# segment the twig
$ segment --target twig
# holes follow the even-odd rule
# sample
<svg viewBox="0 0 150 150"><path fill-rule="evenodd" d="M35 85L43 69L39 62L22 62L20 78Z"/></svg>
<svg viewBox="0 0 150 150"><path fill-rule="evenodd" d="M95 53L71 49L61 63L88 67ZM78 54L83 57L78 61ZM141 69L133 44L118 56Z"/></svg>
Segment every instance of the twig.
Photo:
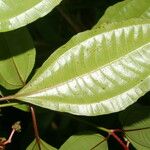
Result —
<svg viewBox="0 0 150 150"><path fill-rule="evenodd" d="M114 137L118 142L124 149L125 150L130 150L128 148L123 142L115 133L113 130L110 134L110 135Z"/></svg>
<svg viewBox="0 0 150 150"><path fill-rule="evenodd" d="M31 105L30 108L32 117L33 127L34 129L35 137L39 150L41 150L40 139L38 130L36 118L35 114L34 109Z"/></svg>
<svg viewBox="0 0 150 150"><path fill-rule="evenodd" d="M0 97L0 101L3 101L10 100L14 99L14 96L13 95L9 95L11 96Z"/></svg>
<svg viewBox="0 0 150 150"><path fill-rule="evenodd" d="M9 138L2 143L2 146L4 146L10 143L11 143L12 139L13 136L16 131L19 132L21 131L20 121L18 121L13 125L12 126L12 130L10 134Z"/></svg>
<svg viewBox="0 0 150 150"><path fill-rule="evenodd" d="M8 103L4 104L0 104L0 108L13 106L18 105L18 103Z"/></svg>

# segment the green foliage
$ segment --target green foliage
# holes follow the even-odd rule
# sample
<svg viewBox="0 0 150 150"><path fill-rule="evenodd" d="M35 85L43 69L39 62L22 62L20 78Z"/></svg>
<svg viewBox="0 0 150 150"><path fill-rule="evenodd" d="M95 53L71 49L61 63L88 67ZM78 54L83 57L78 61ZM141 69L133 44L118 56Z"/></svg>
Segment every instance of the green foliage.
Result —
<svg viewBox="0 0 150 150"><path fill-rule="evenodd" d="M57 149L48 144L44 141L41 139L40 140L41 150L57 150ZM32 143L28 146L26 150L38 150L39 149L35 139L34 139Z"/></svg>
<svg viewBox="0 0 150 150"><path fill-rule="evenodd" d="M109 25L104 28L84 32L74 37L66 44L58 49L55 53L51 55L41 68L37 72L31 81L20 91L13 98L37 105L42 107L64 112L67 112L79 115L90 115L88 116L106 114L119 111L130 105L143 95L150 89L149 83L150 52L149 54L150 42L149 36L150 34L150 20L130 20L128 21Z"/></svg>
<svg viewBox="0 0 150 150"><path fill-rule="evenodd" d="M0 85L1 85L8 89L16 89L24 86L29 75L33 68L35 60L35 51L31 36L25 28L23 28L18 30L6 33L5 34L3 33L0 34L0 44L1 42L0 49L0 74ZM9 69L9 74L8 72Z"/></svg>
<svg viewBox="0 0 150 150"><path fill-rule="evenodd" d="M150 4L149 0L125 0L125 1L118 3L113 6L108 8L105 13L94 27L94 28L98 28L99 27L104 23L109 24L107 23L117 22L133 18L141 18L150 19Z"/></svg>
<svg viewBox="0 0 150 150"><path fill-rule="evenodd" d="M84 134L80 133L82 134L72 136L61 146L59 150L75 150L77 149L81 150L79 149L86 150L90 149L95 150L108 150L107 141L104 137L99 134L93 134L95 133L87 134L89 133Z"/></svg>
<svg viewBox="0 0 150 150"><path fill-rule="evenodd" d="M21 0L1 0L0 5L0 106L0 145L0 149L4 149L31 150L98 150L117 150L121 149L130 150L146 150L150 149L150 101L149 103L150 89L150 0L127 0L120 2L117 0L111 2L104 0L99 1L83 0ZM12 139L17 130L12 125L12 122L19 122L19 126L22 131L16 135L16 139ZM99 17L108 6L108 8L103 16ZM100 19L94 27L96 17ZM7 130L12 126L9 135ZM117 1L116 5L110 6ZM36 19L43 17L40 21ZM54 9L59 3L60 6Z"/></svg>
<svg viewBox="0 0 150 150"><path fill-rule="evenodd" d="M56 6L62 1L60 0L20 0L22 1L18 0L2 0L0 3L0 32L5 32L7 31L16 29L26 25L34 21L39 18L44 16L48 13Z"/></svg>
<svg viewBox="0 0 150 150"><path fill-rule="evenodd" d="M128 139L138 150L143 149L141 150L146 150L150 149L150 130L150 106L134 105L128 109L120 114L120 119L122 123L124 131L125 130L127 130L126 135ZM135 129L140 129L141 127L141 130L137 130Z"/></svg>

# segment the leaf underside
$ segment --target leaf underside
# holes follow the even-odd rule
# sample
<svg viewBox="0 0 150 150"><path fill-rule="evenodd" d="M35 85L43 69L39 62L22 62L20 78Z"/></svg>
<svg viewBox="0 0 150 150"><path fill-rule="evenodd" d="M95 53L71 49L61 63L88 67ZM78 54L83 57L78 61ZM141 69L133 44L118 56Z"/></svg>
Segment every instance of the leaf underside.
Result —
<svg viewBox="0 0 150 150"><path fill-rule="evenodd" d="M128 21L111 24L102 28L97 28L99 29L84 32L72 38L68 43L61 47L52 55L49 58L37 72L31 81L20 91L13 98L46 108L63 112L67 112L78 115L85 115L92 116L96 115L107 114L125 109L128 106L132 104L140 97L150 90L150 24L150 20L138 20L134 19Z"/></svg>
<svg viewBox="0 0 150 150"><path fill-rule="evenodd" d="M25 85L27 79L30 73L31 72L35 62L35 51L31 36L25 28L23 28L21 29L5 33L1 33L0 36L0 81L0 85L1 85L8 89L16 89L21 87Z"/></svg>
<svg viewBox="0 0 150 150"><path fill-rule="evenodd" d="M48 144L44 141L41 139L40 138L40 142L41 150L57 150L57 149ZM26 150L38 150L39 149L37 143L35 139L34 139L32 143L28 146Z"/></svg>
<svg viewBox="0 0 150 150"><path fill-rule="evenodd" d="M97 28L101 26L104 23L109 24L107 23L117 22L133 18L141 18L150 19L150 1L148 0L127 0L120 2L114 5L109 7L106 11L104 15L102 16L98 22L93 28Z"/></svg>
<svg viewBox="0 0 150 150"><path fill-rule="evenodd" d="M86 150L91 150L89 149L96 150L108 150L107 140L104 140L104 137L99 134L88 134L84 135L80 134L81 135L74 135L69 138L60 148L59 150L78 150L76 149L81 150L79 149Z"/></svg>
<svg viewBox="0 0 150 150"><path fill-rule="evenodd" d="M120 116L120 120L123 126L123 129L126 130L132 130L134 131L130 131L126 132L126 136L133 146L139 150L146 150L150 149L150 130L150 106L144 106L136 104L130 107L126 110L121 113ZM135 129L141 129L139 130L133 130Z"/></svg>
<svg viewBox="0 0 150 150"><path fill-rule="evenodd" d="M3 32L16 29L26 25L36 20L41 17L45 16L47 14L56 6L62 1L60 0L20 0L1 0L0 3L0 32Z"/></svg>

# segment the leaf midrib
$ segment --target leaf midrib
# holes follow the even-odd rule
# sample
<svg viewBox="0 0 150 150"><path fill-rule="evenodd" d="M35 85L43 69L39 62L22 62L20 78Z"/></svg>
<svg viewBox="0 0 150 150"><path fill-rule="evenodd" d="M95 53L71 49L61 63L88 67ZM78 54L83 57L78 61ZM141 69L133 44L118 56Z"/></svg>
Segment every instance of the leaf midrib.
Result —
<svg viewBox="0 0 150 150"><path fill-rule="evenodd" d="M10 59L12 62L14 66L20 80L22 84L22 86L26 84L25 83L22 76L21 75L21 74L18 69L14 59L14 56L12 56L10 49L8 45L9 45L4 34L3 35L5 43L6 41L6 46L8 50L11 57L10 58Z"/></svg>
<svg viewBox="0 0 150 150"><path fill-rule="evenodd" d="M96 71L101 69L107 66L112 64L112 63L117 61L122 58L122 57L119 57L119 58L112 61L111 62L104 65L99 68L93 70L89 72L87 72L78 76L74 77L71 79L69 79L64 82L56 84L56 85L41 89L42 90L32 91L30 94L30 92L23 94L16 94L15 98L16 97L18 97L27 96L43 92L47 90L49 90L55 88L64 84L65 84L70 81L75 80L75 79L80 77L81 79L84 75L85 76L91 73L96 72ZM129 53L124 56L123 57L125 57L126 55L130 55L130 54L135 52L136 51L137 51L138 48L133 51L129 52ZM143 46L148 44L150 42L146 43L140 47L144 47ZM141 82L141 81L140 79L137 84Z"/></svg>

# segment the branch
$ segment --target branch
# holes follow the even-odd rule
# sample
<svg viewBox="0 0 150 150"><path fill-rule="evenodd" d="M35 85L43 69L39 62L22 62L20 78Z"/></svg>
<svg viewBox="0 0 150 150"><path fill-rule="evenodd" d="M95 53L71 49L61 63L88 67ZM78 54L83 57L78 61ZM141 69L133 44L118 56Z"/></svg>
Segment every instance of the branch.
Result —
<svg viewBox="0 0 150 150"><path fill-rule="evenodd" d="M40 142L40 139L38 130L36 118L34 110L35 109L31 106L30 108L32 117L33 127L34 129L35 137L39 150L43 150L41 148Z"/></svg>

